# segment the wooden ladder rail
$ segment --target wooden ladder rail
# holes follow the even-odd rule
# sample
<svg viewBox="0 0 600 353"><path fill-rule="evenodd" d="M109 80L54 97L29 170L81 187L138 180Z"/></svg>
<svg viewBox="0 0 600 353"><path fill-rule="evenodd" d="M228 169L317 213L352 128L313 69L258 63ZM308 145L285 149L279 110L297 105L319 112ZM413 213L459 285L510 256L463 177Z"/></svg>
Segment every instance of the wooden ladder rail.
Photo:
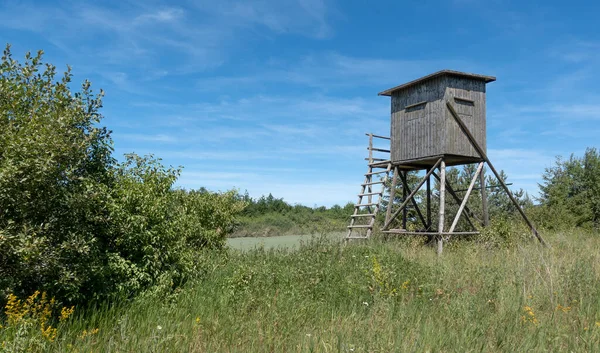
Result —
<svg viewBox="0 0 600 353"><path fill-rule="evenodd" d="M381 201L384 194L389 173L391 169L391 164L388 160L373 157L373 152L379 152L390 153L388 149L373 148L373 138L390 139L386 137L368 133L365 135L369 136L369 145L367 148L369 152L368 158L364 158L368 161L368 169L364 181L361 185L361 190L358 196L358 201L354 208L354 212L351 216L350 225L349 224L346 240L353 239L368 239L372 234L372 230L375 223L376 217L381 207ZM364 224L356 225L356 218L370 217L369 224ZM366 229L366 236L352 236L354 229ZM373 175L385 173L383 180L373 182ZM373 185L380 184L382 185L380 192L373 192ZM361 207L367 207L368 214L360 214ZM373 171L374 168L383 168L385 164L385 170L376 172ZM362 203L364 197L367 197L367 204ZM377 196L377 201L373 203L373 196Z"/></svg>

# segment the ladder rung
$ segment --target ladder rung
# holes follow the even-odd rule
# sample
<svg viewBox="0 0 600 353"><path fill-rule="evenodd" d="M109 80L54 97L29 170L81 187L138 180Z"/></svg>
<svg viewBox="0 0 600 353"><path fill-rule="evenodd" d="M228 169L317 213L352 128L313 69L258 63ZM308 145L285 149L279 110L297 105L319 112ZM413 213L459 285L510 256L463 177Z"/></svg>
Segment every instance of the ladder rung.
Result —
<svg viewBox="0 0 600 353"><path fill-rule="evenodd" d="M359 214L353 215L350 217L372 217L376 215L374 214L370 213L368 214Z"/></svg>
<svg viewBox="0 0 600 353"><path fill-rule="evenodd" d="M369 203L365 204L358 204L354 206L356 208L364 206L374 206L378 204L376 203Z"/></svg>
<svg viewBox="0 0 600 353"><path fill-rule="evenodd" d="M365 176L371 175L378 174L386 173L388 171L386 170L382 171L380 171L367 173L366 172Z"/></svg>
<svg viewBox="0 0 600 353"><path fill-rule="evenodd" d="M379 162L386 161L388 160L381 158L365 158L365 160L370 160Z"/></svg>
<svg viewBox="0 0 600 353"><path fill-rule="evenodd" d="M376 181L378 182L365 183L361 184L361 186L365 186L378 184L382 184L385 182L381 181Z"/></svg>
<svg viewBox="0 0 600 353"><path fill-rule="evenodd" d="M380 195L384 192L370 192L372 193L368 193L358 194L359 197L365 196Z"/></svg>
<svg viewBox="0 0 600 353"><path fill-rule="evenodd" d="M373 167L386 168L387 168L389 163L390 163L390 160L384 160L375 162L369 164L369 166ZM368 158L365 158L365 160L368 160Z"/></svg>
<svg viewBox="0 0 600 353"><path fill-rule="evenodd" d="M371 225L354 225L350 226L347 226L347 228L373 228L373 226Z"/></svg>
<svg viewBox="0 0 600 353"><path fill-rule="evenodd" d="M372 148L369 150L376 151L381 152L385 152L390 153L390 150L377 148ZM369 149L367 146L368 151Z"/></svg>
<svg viewBox="0 0 600 353"><path fill-rule="evenodd" d="M365 133L365 135L375 137L373 138L378 138L383 139L390 140L390 137L383 136L367 133Z"/></svg>

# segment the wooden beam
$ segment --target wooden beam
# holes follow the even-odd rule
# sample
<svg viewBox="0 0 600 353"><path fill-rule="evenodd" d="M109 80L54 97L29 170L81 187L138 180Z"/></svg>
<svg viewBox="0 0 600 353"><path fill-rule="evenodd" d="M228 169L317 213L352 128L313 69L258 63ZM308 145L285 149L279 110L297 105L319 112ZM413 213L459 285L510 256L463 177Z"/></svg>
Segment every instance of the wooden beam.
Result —
<svg viewBox="0 0 600 353"><path fill-rule="evenodd" d="M445 191L446 169L445 162L442 158L440 166L440 177L442 181L440 183L439 209L439 221L438 225L437 246L437 255L440 256L443 250L443 238L442 234L444 230L445 204Z"/></svg>
<svg viewBox="0 0 600 353"><path fill-rule="evenodd" d="M503 187L500 185L488 185L490 186L486 186L485 189L499 188ZM458 190L455 190L455 192L464 192L468 190L466 189L462 189ZM476 187L472 190L481 190L481 187ZM507 187L509 185L513 185L513 183L506 183Z"/></svg>
<svg viewBox="0 0 600 353"><path fill-rule="evenodd" d="M460 118L451 103L448 100L446 103L447 107L455 121L456 121L463 132L467 137L472 145L476 150L480 156L480 157L484 159L493 173L501 184L511 200L521 215L524 220L540 243L547 245L543 238L539 234L518 203L514 196L510 190L506 185L496 170L484 151L479 145L467 127L464 123Z"/></svg>
<svg viewBox="0 0 600 353"><path fill-rule="evenodd" d="M411 200L414 207L421 221L426 230L428 227L428 225L414 197L412 197ZM406 189L408 193L412 192L409 187L407 181L406 172L402 174L401 175L403 184L406 185ZM404 229L406 229L406 226L403 226ZM429 180L429 178L426 179Z"/></svg>
<svg viewBox="0 0 600 353"><path fill-rule="evenodd" d="M414 235L425 235L429 236L433 235L436 236L440 234L439 232L421 232L413 231L415 232L409 231L392 229L390 230L382 231L383 233L392 234ZM449 235L477 235L481 233L477 231L471 231L469 232L452 232L454 233L446 232L441 232L442 236Z"/></svg>
<svg viewBox="0 0 600 353"><path fill-rule="evenodd" d="M402 186L403 192L402 191L403 199L404 200L405 200L407 195L409 194L407 185L406 184L406 179L407 181L406 174L407 172L404 171L400 173L400 174L402 181ZM402 213L402 228L404 229L408 228L407 227L408 207L404 207ZM413 198L410 199L413 200Z"/></svg>
<svg viewBox="0 0 600 353"><path fill-rule="evenodd" d="M389 200L386 212L385 224L387 224L389 219L390 219L392 208L395 198L395 190L397 182L398 172L398 168L394 166L394 170L391 187L390 189Z"/></svg>
<svg viewBox="0 0 600 353"><path fill-rule="evenodd" d="M427 177L426 188L426 204L427 210L426 208L427 218L427 224L426 228L427 230L431 230L432 223L431 214L431 177Z"/></svg>
<svg viewBox="0 0 600 353"><path fill-rule="evenodd" d="M402 210L408 203L410 198L413 197L420 188L425 182L426 180L431 174L436 167L442 162L442 158L440 158L435 164L433 167L420 182L416 188L412 191L411 195L409 195L407 199L404 200L399 209L395 211L393 215L387 220L382 228L383 230L387 230L389 227L392 221L399 215Z"/></svg>
<svg viewBox="0 0 600 353"><path fill-rule="evenodd" d="M370 133L366 133L367 136L371 136L375 138L386 139L386 140L390 140L390 137L383 136L377 135Z"/></svg>
<svg viewBox="0 0 600 353"><path fill-rule="evenodd" d="M465 207L469 197L478 178L482 170L484 163L485 162L480 162L467 190L467 191L460 205L456 215L452 224L449 230L449 233L452 233L457 225L461 215Z"/></svg>
<svg viewBox="0 0 600 353"><path fill-rule="evenodd" d="M485 172L483 168L480 174L480 179L481 193L482 203L483 223L485 227L489 226L489 217L487 199L487 193L485 183Z"/></svg>

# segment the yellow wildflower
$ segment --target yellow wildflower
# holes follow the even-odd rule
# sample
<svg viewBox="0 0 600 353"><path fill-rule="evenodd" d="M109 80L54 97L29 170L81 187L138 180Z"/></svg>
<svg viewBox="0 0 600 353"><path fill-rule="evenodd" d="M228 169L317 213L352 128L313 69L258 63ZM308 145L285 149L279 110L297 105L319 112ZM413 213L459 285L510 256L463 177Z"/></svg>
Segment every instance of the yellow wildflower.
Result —
<svg viewBox="0 0 600 353"><path fill-rule="evenodd" d="M58 320L62 322L66 320L73 314L74 310L74 306L70 307L72 308L63 307L61 310L61 314Z"/></svg>
<svg viewBox="0 0 600 353"><path fill-rule="evenodd" d="M41 327L42 336L48 340L48 341L53 342L55 339L57 335L57 329L49 325L45 329L43 325Z"/></svg>
<svg viewBox="0 0 600 353"><path fill-rule="evenodd" d="M521 315L521 320L523 323L530 322L535 325L539 324L538 323L538 321L532 308L528 306L524 306L523 309L523 311L527 314L522 316Z"/></svg>
<svg viewBox="0 0 600 353"><path fill-rule="evenodd" d="M195 320L196 324L199 324L200 323L200 319L198 316Z"/></svg>
<svg viewBox="0 0 600 353"><path fill-rule="evenodd" d="M79 338L83 339L89 336L97 334L100 331L98 330L100 329L96 328L89 331L85 330L82 333L79 337Z"/></svg>

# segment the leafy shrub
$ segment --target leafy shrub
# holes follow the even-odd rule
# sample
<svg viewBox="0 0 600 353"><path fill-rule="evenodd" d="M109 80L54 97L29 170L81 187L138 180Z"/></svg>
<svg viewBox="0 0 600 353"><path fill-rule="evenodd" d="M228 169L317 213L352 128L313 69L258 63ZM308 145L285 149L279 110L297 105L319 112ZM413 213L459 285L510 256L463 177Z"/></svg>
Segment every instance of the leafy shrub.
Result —
<svg viewBox="0 0 600 353"><path fill-rule="evenodd" d="M28 54L24 65L14 61L7 46L0 64L0 299L12 294L23 297L38 290L49 292L62 302L80 303L116 295L131 296L152 285L177 286L193 269L194 250L204 247L221 247L227 233L232 231L233 216L244 207L234 192L219 194L172 189L180 170L163 167L158 159L129 155L120 165L112 156L112 142L108 129L98 126L101 120L102 94L93 94L89 81L84 82L81 92L71 93L69 86L71 79L70 68L57 83L55 66L41 63L42 51L35 58Z"/></svg>
<svg viewBox="0 0 600 353"><path fill-rule="evenodd" d="M477 240L491 247L512 247L517 245L518 243L530 238L532 234L522 224L519 220L512 219L508 217L498 217L492 219L489 226L481 229L481 234L477 238Z"/></svg>

